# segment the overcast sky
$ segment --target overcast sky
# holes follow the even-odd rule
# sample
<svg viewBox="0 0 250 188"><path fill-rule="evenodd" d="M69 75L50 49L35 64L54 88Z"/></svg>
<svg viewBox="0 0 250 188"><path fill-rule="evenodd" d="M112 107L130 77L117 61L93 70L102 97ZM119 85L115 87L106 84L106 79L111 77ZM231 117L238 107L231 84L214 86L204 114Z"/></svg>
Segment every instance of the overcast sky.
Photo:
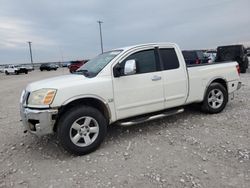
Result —
<svg viewBox="0 0 250 188"><path fill-rule="evenodd" d="M213 48L219 45L239 43L244 43L250 46L250 0L143 0L84 0L80 1L60 0L0 0L0 64L11 63L30 63L27 41L32 41L32 46L34 62L59 61L64 60L83 59L90 58L100 53L100 44L99 29L97 20L101 20L105 23L102 24L104 50L141 43L152 42L175 42L183 49Z"/></svg>

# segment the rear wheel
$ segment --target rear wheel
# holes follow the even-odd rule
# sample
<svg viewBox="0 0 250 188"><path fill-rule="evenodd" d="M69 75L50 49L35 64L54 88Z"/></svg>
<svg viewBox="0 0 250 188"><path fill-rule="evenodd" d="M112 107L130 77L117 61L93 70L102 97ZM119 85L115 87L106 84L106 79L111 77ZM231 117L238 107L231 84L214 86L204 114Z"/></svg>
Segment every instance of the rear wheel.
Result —
<svg viewBox="0 0 250 188"><path fill-rule="evenodd" d="M219 83L212 83L208 88L205 95L204 100L201 107L202 111L207 112L205 113L210 113L212 114L221 112L225 107L228 101L228 93L225 87Z"/></svg>
<svg viewBox="0 0 250 188"><path fill-rule="evenodd" d="M74 154L79 155L83 155L91 152L97 149L100 145L104 139L107 131L107 121L101 112L94 108L87 106L80 106L71 109L63 115L60 119L58 123L58 128L57 132L59 140L63 147L68 151Z"/></svg>

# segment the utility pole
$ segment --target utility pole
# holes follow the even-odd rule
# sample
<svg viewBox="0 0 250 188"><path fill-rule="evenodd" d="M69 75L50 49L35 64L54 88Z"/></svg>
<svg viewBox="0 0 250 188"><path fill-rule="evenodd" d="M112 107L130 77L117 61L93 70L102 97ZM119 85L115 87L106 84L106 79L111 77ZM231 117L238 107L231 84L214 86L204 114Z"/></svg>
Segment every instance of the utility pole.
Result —
<svg viewBox="0 0 250 188"><path fill-rule="evenodd" d="M101 25L103 22L99 20L100 21L97 21L99 25L100 35L101 47L101 51L103 54L103 45L102 36L102 32Z"/></svg>
<svg viewBox="0 0 250 188"><path fill-rule="evenodd" d="M32 66L34 70L33 58L32 55L31 43L33 42L29 41L27 42L29 45L30 57Z"/></svg>

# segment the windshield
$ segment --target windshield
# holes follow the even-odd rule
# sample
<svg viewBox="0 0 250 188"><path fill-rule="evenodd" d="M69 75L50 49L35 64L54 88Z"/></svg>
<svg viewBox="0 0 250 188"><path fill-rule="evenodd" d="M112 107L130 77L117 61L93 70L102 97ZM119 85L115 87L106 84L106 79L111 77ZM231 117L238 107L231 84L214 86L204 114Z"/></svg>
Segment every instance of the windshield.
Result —
<svg viewBox="0 0 250 188"><path fill-rule="evenodd" d="M93 77L97 75L107 64L119 54L123 51L121 50L114 50L116 51L112 51L106 52L92 59L82 66L76 71L76 74L83 74L87 77Z"/></svg>

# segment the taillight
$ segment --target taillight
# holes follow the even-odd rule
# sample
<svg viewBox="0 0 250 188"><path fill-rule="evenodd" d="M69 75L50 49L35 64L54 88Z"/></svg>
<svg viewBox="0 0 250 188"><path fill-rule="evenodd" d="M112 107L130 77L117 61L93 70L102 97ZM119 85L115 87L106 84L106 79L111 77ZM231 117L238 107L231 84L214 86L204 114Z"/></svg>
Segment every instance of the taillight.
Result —
<svg viewBox="0 0 250 188"><path fill-rule="evenodd" d="M238 75L240 75L240 69L239 65L236 65L236 70L237 68Z"/></svg>

